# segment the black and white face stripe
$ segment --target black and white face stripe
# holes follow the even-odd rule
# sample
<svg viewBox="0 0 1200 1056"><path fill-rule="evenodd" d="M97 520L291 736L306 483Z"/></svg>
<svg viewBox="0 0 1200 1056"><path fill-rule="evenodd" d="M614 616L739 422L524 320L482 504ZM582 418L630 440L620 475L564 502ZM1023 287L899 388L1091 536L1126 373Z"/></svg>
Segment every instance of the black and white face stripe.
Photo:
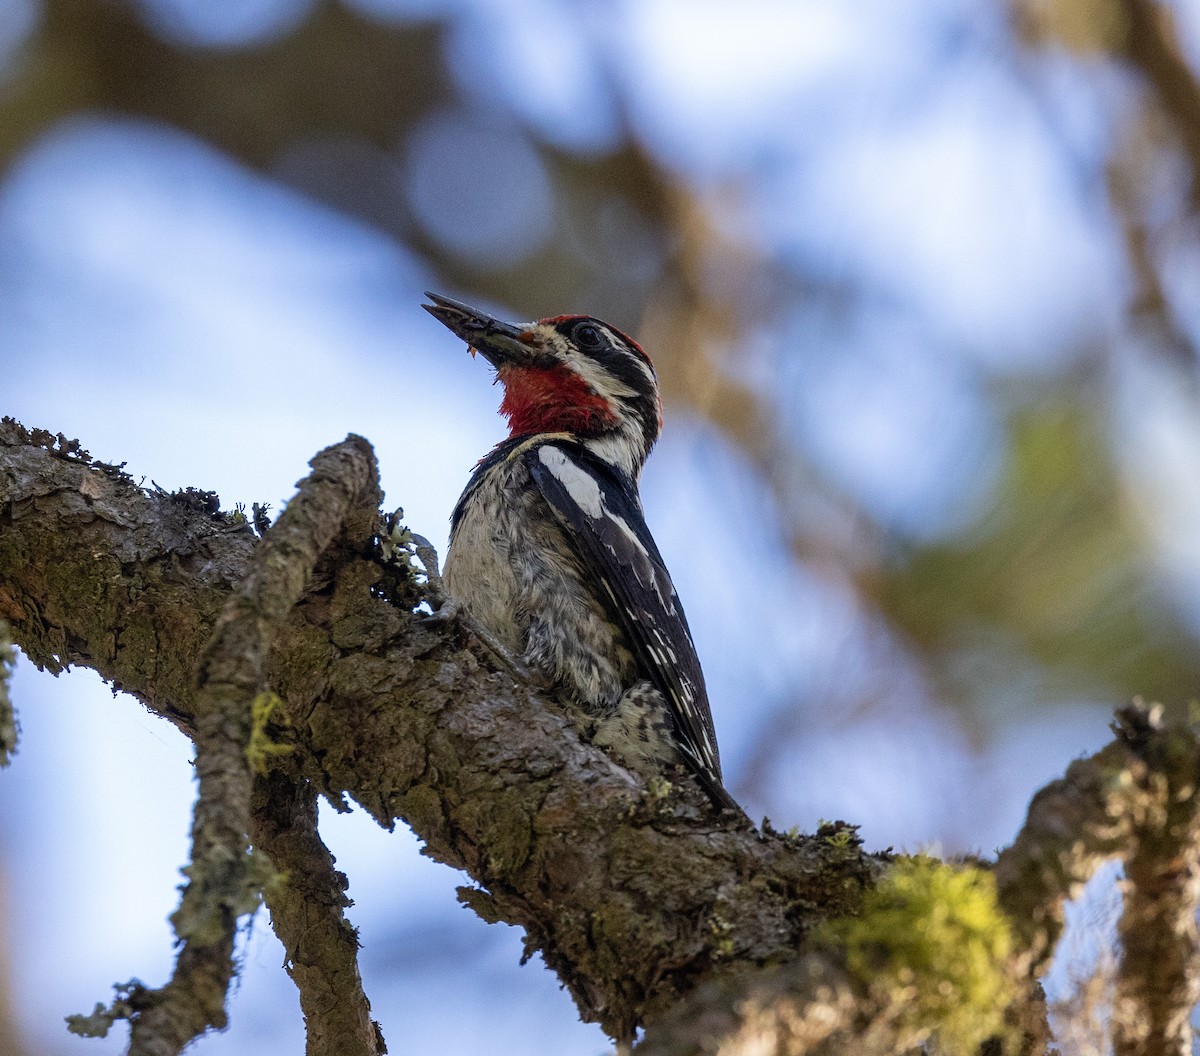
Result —
<svg viewBox="0 0 1200 1056"><path fill-rule="evenodd" d="M642 435L644 450L647 454L659 435L661 424L661 410L656 373L648 357L637 343L619 330L593 317L569 316L546 320L534 325L547 346L554 349L561 361L581 376L596 393L611 401L620 417L635 416Z"/></svg>

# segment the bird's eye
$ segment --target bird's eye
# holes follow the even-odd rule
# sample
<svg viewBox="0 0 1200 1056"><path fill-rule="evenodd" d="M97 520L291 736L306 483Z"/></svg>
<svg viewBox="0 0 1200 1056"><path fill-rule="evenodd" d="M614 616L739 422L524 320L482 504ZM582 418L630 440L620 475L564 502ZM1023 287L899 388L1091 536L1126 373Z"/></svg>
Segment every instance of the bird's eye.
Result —
<svg viewBox="0 0 1200 1056"><path fill-rule="evenodd" d="M602 337L598 328L590 324L584 324L577 327L574 332L574 338L579 345L586 348L598 348L602 343Z"/></svg>

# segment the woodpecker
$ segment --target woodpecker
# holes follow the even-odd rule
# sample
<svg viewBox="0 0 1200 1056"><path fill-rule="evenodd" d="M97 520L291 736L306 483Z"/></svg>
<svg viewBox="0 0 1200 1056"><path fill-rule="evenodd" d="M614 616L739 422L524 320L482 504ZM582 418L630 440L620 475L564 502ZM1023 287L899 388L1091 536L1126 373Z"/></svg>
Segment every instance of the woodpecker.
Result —
<svg viewBox="0 0 1200 1056"><path fill-rule="evenodd" d="M480 461L453 512L443 575L444 588L506 649L547 680L594 742L637 773L655 773L683 761L717 807L743 813L722 784L718 749L702 671L681 603L645 521L638 490L639 474L663 424L656 371L639 344L614 327L590 316L566 315L513 325L451 298L427 292L426 309L492 366L505 389L499 412L508 419L510 435Z"/></svg>

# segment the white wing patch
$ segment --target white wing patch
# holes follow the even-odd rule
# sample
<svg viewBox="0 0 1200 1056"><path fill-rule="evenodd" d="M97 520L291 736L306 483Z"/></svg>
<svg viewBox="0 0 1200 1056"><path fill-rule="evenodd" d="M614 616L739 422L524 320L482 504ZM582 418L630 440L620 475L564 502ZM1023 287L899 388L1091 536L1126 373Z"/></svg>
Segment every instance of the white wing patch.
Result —
<svg viewBox="0 0 1200 1056"><path fill-rule="evenodd" d="M580 468L558 447L547 444L538 448L538 456L541 462L564 487L573 501L591 518L600 519L604 514L603 499L599 484L594 478Z"/></svg>
<svg viewBox="0 0 1200 1056"><path fill-rule="evenodd" d="M633 570L639 581L643 586L656 592L665 610L672 615L675 611L676 595L671 581L660 574L658 566L626 520L608 508L599 484L594 477L576 464L566 453L556 446L547 444L538 449L539 460L563 486L572 500L591 520L604 522L618 529L626 538L634 553L641 559ZM618 556L611 544L608 549Z"/></svg>
<svg viewBox="0 0 1200 1056"><path fill-rule="evenodd" d="M525 455L532 478L578 550L585 573L594 579L593 587L612 607L611 616L622 625L640 677L648 679L664 697L675 725L678 746L715 802L736 809L736 805L721 784L720 766L702 674L684 615L669 575L642 520L641 507L632 480L621 480L619 470L599 459L589 447L536 438L540 445Z"/></svg>

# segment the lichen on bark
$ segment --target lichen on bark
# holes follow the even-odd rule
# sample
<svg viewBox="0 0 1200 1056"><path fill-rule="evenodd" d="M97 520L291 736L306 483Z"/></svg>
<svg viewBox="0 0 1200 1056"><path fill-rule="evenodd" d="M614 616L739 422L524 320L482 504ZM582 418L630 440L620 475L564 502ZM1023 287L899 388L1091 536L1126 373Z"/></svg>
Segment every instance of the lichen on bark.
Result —
<svg viewBox="0 0 1200 1056"><path fill-rule="evenodd" d="M354 1033L356 1051L372 1054L383 1047L356 974L354 931L343 916L345 888L315 830L315 797L361 804L381 825L408 824L431 856L471 876L459 897L485 920L522 927L528 955L539 954L571 993L582 1016L627 1042L645 1025L647 1053L709 1053L714 1036L759 1052L880 1051L904 1039L937 1035L968 1047L981 1036L1016 1039L1014 1052L1040 1053L1048 1042L1036 974L1055 937L1062 903L1101 860L1120 855L1150 877L1156 898L1129 906L1155 938L1127 962L1131 994L1144 993L1138 972L1156 965L1169 1002L1146 1007L1162 1038L1174 1037L1180 996L1194 992L1194 933L1162 928L1195 912L1196 877L1171 865L1193 847L1196 749L1192 731L1164 729L1145 709L1122 713L1115 744L1072 768L1035 800L1022 835L995 865L995 900L980 868L928 863L888 873L892 855L864 853L853 825L829 824L810 837L713 817L705 796L685 779L645 782L578 738L557 703L504 664L463 618L432 620L418 612L427 590L379 542L405 538L383 524L371 487L310 537L305 556L257 537L244 518L224 515L210 492L147 492L118 468L95 463L77 443L0 421L0 613L25 656L51 670L87 665L204 745L214 731L234 749L217 770L238 775L227 824L234 885L220 884L220 928L180 928L220 948L217 961L228 963L233 933L227 925L265 889L286 947L303 956L294 965L315 1056L338 1052L335 1039ZM84 1030L154 1011L157 992L130 985L111 1008L76 1022ZM219 1022L228 976L201 959L196 977L212 1022ZM285 589L266 608L245 610L256 574L276 577ZM374 478L373 453L357 438L344 450ZM255 872L243 848L251 836L272 866ZM918 1019L905 1019L894 996L911 992ZM1015 980L1012 1006L997 1026L1006 980ZM204 697L219 673L223 704ZM888 933L909 929L924 933L906 944ZM310 924L325 937L314 946L302 942ZM860 913L858 922L822 927L830 919ZM245 672L225 661L253 657ZM321 893L308 917L305 893ZM336 1006L347 1018L321 1018Z"/></svg>

